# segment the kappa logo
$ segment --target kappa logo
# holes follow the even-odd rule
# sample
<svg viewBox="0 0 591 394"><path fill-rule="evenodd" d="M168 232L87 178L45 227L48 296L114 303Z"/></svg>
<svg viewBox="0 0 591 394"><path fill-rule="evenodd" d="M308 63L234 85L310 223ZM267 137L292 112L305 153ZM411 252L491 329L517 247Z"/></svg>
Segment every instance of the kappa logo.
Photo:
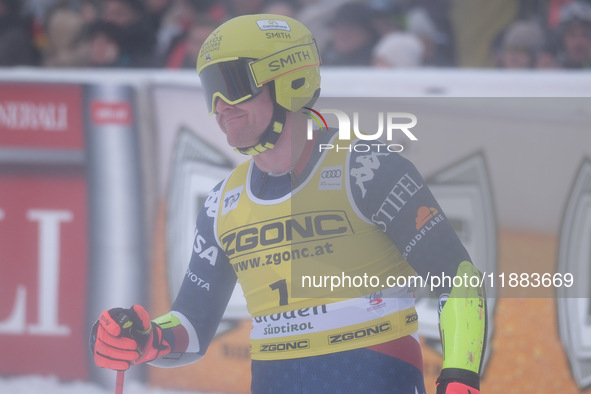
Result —
<svg viewBox="0 0 591 394"><path fill-rule="evenodd" d="M225 193L222 203L222 215L224 215L230 211L236 208L241 195L242 194L243 186L239 186L241 187L236 188Z"/></svg>
<svg viewBox="0 0 591 394"><path fill-rule="evenodd" d="M418 230L431 220L434 216L438 214L439 212L436 208L430 207L422 206L418 209L417 213L417 217L415 219L416 225L416 229Z"/></svg>
<svg viewBox="0 0 591 394"><path fill-rule="evenodd" d="M372 152L371 154L362 156L356 158L357 163L361 164L361 167L351 169L350 173L356 180L356 184L360 188L363 198L366 193L365 182L370 181L374 178L374 171L378 169L380 165L379 157L384 156L389 154L387 153L382 153Z"/></svg>

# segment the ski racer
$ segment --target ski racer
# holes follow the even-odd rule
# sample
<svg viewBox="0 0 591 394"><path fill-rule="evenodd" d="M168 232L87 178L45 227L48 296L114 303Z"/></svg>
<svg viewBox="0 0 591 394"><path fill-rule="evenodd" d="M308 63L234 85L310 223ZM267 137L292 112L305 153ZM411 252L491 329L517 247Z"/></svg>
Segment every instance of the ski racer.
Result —
<svg viewBox="0 0 591 394"><path fill-rule="evenodd" d="M196 64L210 113L214 115L230 146L252 158L235 169L211 191L198 216L192 256L183 283L169 313L153 320L141 305L104 311L93 328L91 347L96 365L119 371L144 362L161 367L176 367L197 361L207 352L237 281L241 284L252 320L251 343L252 393L426 393L412 286L384 285L387 278L439 275L480 278L480 274L419 172L408 160L376 143L371 150L353 149L359 141L351 141L352 149L318 149L335 143L339 135L333 130L317 130L307 139L304 107L311 107L320 93L320 57L310 31L300 22L284 16L262 14L236 17L219 26L203 44ZM438 394L479 394L480 370L486 339L487 310L483 289L466 283L458 287L454 281L434 289L439 299L439 314L444 366L436 383ZM350 283L340 287L318 285L316 278L327 278L327 273L338 273L343 280L370 275L380 280L360 287Z"/></svg>

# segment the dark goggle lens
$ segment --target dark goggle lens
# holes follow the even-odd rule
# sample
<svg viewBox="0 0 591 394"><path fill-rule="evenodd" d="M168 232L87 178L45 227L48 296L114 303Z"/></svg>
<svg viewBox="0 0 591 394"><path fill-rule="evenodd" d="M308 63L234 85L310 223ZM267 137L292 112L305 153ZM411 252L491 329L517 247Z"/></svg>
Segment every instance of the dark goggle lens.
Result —
<svg viewBox="0 0 591 394"><path fill-rule="evenodd" d="M214 105L214 96L220 96L227 102L231 104L235 104L250 96L254 96L261 92L263 87L257 87L253 79L249 64L253 59L242 58L233 61L223 62L210 65L204 68L201 72L200 77L204 91L210 114Z"/></svg>

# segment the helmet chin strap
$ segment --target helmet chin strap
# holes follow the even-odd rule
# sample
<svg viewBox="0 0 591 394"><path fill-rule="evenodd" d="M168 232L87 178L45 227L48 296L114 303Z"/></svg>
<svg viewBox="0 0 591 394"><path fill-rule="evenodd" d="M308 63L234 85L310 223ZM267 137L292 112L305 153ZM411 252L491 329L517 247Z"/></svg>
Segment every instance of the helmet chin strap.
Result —
<svg viewBox="0 0 591 394"><path fill-rule="evenodd" d="M263 152L274 148L284 128L286 120L286 112L288 111L276 103L274 103L273 115L268 126L260 137L258 144L249 147L233 148L238 152L242 154L253 156L257 155Z"/></svg>

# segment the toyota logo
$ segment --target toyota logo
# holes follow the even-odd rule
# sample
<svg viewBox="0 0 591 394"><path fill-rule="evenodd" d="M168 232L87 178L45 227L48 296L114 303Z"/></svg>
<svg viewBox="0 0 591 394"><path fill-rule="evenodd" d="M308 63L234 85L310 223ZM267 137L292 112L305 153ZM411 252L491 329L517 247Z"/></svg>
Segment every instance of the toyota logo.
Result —
<svg viewBox="0 0 591 394"><path fill-rule="evenodd" d="M326 170L322 171L321 176L321 178L325 179L330 178L340 178L342 174L342 171L339 169L335 169L333 170Z"/></svg>

